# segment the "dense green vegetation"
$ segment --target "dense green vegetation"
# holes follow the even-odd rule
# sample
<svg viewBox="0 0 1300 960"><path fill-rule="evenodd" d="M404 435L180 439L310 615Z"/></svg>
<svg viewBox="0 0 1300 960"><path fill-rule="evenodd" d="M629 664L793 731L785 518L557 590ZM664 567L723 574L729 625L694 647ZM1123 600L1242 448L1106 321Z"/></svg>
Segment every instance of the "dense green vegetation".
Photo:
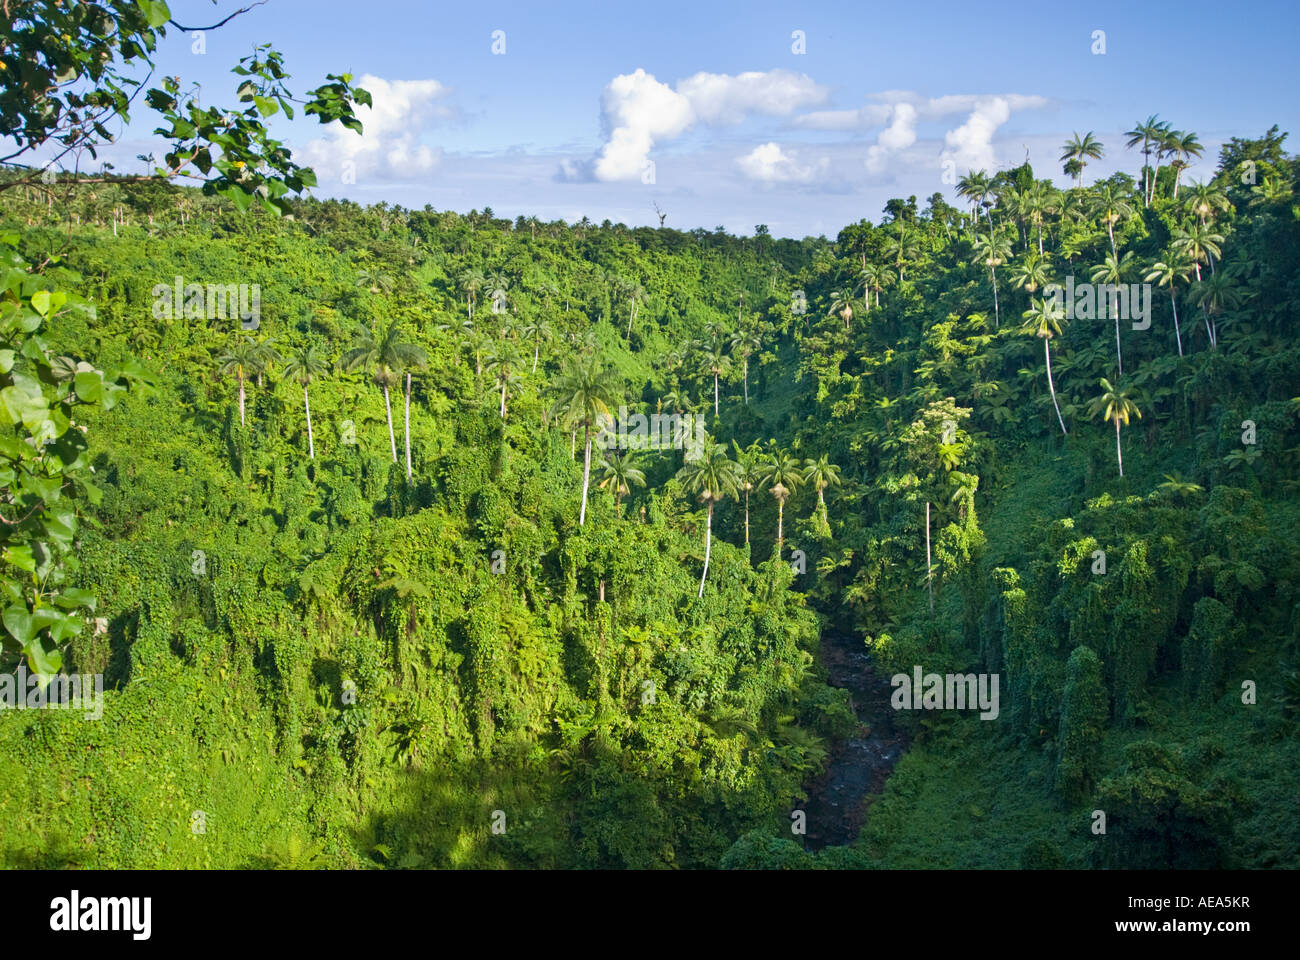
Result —
<svg viewBox="0 0 1300 960"><path fill-rule="evenodd" d="M1151 118L1128 135L1143 172L1088 183L1086 165L1108 148L1089 133L1064 145L1065 191L1025 166L961 179L958 201L901 199L827 240L555 222L294 198L311 181L259 124L283 103L274 51L246 62L261 84L242 119L196 116L164 90L156 104L181 142L244 149L261 182L223 165L201 189L175 187L181 152L147 179L101 174L45 180L23 167L0 178L4 266L0 327L4 669L105 675L104 718L44 710L0 712L0 864L51 867L1158 867L1298 865L1300 553L1293 541L1300 408L1298 167L1278 131L1224 145L1212 179L1182 180L1198 139ZM819 645L830 631L860 638L882 672L995 673L1002 679L999 718L947 711L901 714L912 740L855 846L805 853L790 818L855 720L846 692L827 686ZM620 413L700 417L704 438L647 450L608 450L602 427ZM1054 285L1152 284L1149 324L1061 304ZM114 4L123 28L147 35L166 21L166 4ZM313 92L320 118L351 122L349 77ZM256 307L232 294L217 312L207 285L257 285ZM7 135L50 139L5 102Z"/></svg>

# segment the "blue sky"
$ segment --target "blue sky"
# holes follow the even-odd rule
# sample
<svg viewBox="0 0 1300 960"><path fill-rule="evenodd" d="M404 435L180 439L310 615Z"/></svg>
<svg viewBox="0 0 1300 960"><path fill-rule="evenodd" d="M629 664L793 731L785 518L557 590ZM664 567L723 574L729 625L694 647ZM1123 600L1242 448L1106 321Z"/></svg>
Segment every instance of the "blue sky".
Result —
<svg viewBox="0 0 1300 960"><path fill-rule="evenodd" d="M887 5L661 2L436 3L413 0L271 0L205 36L206 53L196 55L190 37L173 32L158 54L158 70L203 84L205 102L234 103L230 67L257 42L271 41L284 52L296 93L343 69L366 79L377 100L364 136L323 131L313 120L279 124L276 132L320 173L319 195L461 210L491 206L498 215L654 224L657 203L677 229L722 226L747 235L761 222L780 236L829 235L862 216L877 221L886 199L939 192L956 201L944 171L1018 164L1028 151L1037 172L1067 183L1056 157L1072 130L1096 132L1108 154L1088 167L1085 180L1120 169L1137 173L1141 157L1123 147L1122 132L1151 113L1199 134L1207 153L1184 177L1199 180L1212 166L1220 144L1231 136L1257 136L1273 124L1297 128L1293 45L1300 14L1287 2L1254 2L1238 10L1215 3L900 3ZM185 24L213 23L243 3L172 0L173 16ZM120 169L130 168L154 125L144 110L111 154ZM493 54L494 31L504 31L505 54ZM1105 54L1093 54L1097 30L1105 31ZM794 53L793 32L802 30L805 53Z"/></svg>

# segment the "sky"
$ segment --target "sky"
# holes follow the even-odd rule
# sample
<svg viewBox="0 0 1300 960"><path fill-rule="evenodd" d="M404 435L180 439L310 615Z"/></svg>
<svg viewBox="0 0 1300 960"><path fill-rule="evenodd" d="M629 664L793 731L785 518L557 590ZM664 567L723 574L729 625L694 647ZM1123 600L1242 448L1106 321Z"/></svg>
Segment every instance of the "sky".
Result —
<svg viewBox="0 0 1300 960"><path fill-rule="evenodd" d="M329 73L351 72L374 96L374 109L362 108L363 136L302 117L273 124L274 130L319 176L314 195L462 211L491 207L497 216L657 225L656 205L677 229L722 227L749 236L761 222L776 236L834 235L860 218L878 221L889 198L941 194L956 205L955 180L971 169L995 170L1030 160L1037 174L1067 185L1058 156L1070 133L1091 131L1105 144L1106 156L1089 164L1083 179L1141 170L1141 154L1124 146L1124 131L1151 114L1200 136L1206 155L1183 175L1193 182L1211 174L1221 144L1232 136L1257 137L1275 123L1288 132L1297 128L1294 40L1300 33L1300 3L1264 0L1239 7L1208 2L894 3L645 2L445 3L414 0L269 0L201 38L171 30L156 56L157 72L201 84L204 102L235 105L232 65L260 42L283 51L295 95L315 86ZM105 155L123 172L138 168L156 122L144 108ZM173 18L186 26L210 25L249 1L171 0Z"/></svg>

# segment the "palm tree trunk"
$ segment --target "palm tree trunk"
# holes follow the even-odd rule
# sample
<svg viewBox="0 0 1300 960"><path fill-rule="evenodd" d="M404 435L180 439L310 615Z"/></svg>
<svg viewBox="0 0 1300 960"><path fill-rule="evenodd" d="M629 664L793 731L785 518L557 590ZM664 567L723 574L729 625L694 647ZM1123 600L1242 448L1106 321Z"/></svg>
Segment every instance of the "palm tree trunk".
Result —
<svg viewBox="0 0 1300 960"><path fill-rule="evenodd" d="M1119 474L1122 479L1123 476L1122 453L1120 438L1121 435L1120 420L1116 417L1115 424L1117 447L1117 456L1119 468Z"/></svg>
<svg viewBox="0 0 1300 960"><path fill-rule="evenodd" d="M778 523L777 558L779 559L781 555L783 544L783 509L784 499L778 499Z"/></svg>
<svg viewBox="0 0 1300 960"><path fill-rule="evenodd" d="M746 355L743 359L743 369L744 391L744 402L746 406L748 403L747 381L748 359Z"/></svg>
<svg viewBox="0 0 1300 960"><path fill-rule="evenodd" d="M535 350L533 363L531 372L535 374L538 361L540 342L538 339L535 343Z"/></svg>
<svg viewBox="0 0 1300 960"><path fill-rule="evenodd" d="M995 268L990 267L992 287L995 305L995 329L1000 329L1000 316L997 293L996 277Z"/></svg>
<svg viewBox="0 0 1300 960"><path fill-rule="evenodd" d="M1060 425L1064 435L1068 435L1055 394L1050 362L1050 338L1045 337L1044 342L1047 374L1049 382L1049 388Z"/></svg>
<svg viewBox="0 0 1300 960"><path fill-rule="evenodd" d="M1115 323L1117 354L1117 358L1119 374L1122 378L1123 375L1119 320L1118 315L1118 303L1116 298L1112 295L1110 307L1115 316Z"/></svg>
<svg viewBox="0 0 1300 960"><path fill-rule="evenodd" d="M1180 358L1183 356L1183 352L1176 305L1175 290L1173 283L1171 281L1171 303L1179 354Z"/></svg>
<svg viewBox="0 0 1300 960"><path fill-rule="evenodd" d="M390 445L393 463L398 463L395 442L395 436L392 417L389 388L386 382L383 387L388 428L390 436Z"/></svg>
<svg viewBox="0 0 1300 960"><path fill-rule="evenodd" d="M585 525L585 515L590 474L591 448L590 429L588 425L584 424L584 433L585 451L582 496L580 515L580 526Z"/></svg>
<svg viewBox="0 0 1300 960"><path fill-rule="evenodd" d="M706 523L706 549L703 572L697 596L697 598L702 598L705 581L707 574L710 560L711 546L711 523L713 511L713 502L711 499L708 504Z"/></svg>
<svg viewBox="0 0 1300 960"><path fill-rule="evenodd" d="M410 443L410 408L411 386L411 375L408 371L406 378L404 421L404 433L407 476L408 484L412 478L411 448Z"/></svg>
<svg viewBox="0 0 1300 960"><path fill-rule="evenodd" d="M245 427L245 387L242 375L239 379L239 404L241 428Z"/></svg>
<svg viewBox="0 0 1300 960"><path fill-rule="evenodd" d="M500 416L504 422L506 412L506 382L503 381L501 391Z"/></svg>
<svg viewBox="0 0 1300 960"><path fill-rule="evenodd" d="M744 520L745 538L745 544L748 545L750 541L749 534L749 491L745 490L745 516Z"/></svg>
<svg viewBox="0 0 1300 960"><path fill-rule="evenodd" d="M930 504L927 500L926 505L926 541L927 563L927 584L929 595L929 612L932 619L934 612L932 577L930 518Z"/></svg>
<svg viewBox="0 0 1300 960"><path fill-rule="evenodd" d="M314 442L310 410L308 387L304 384L304 401L309 441L309 458L314 460Z"/></svg>
<svg viewBox="0 0 1300 960"><path fill-rule="evenodd" d="M718 397L718 375L715 371L714 377L715 385L715 417L718 417L719 402Z"/></svg>

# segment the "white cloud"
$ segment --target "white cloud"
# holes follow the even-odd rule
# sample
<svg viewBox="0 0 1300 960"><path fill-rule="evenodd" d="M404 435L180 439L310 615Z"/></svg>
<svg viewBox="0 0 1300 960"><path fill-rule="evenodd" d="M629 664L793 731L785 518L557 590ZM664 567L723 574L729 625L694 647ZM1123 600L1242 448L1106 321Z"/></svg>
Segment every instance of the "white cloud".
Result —
<svg viewBox="0 0 1300 960"><path fill-rule="evenodd" d="M306 163L315 168L320 180L338 180L347 172L354 174L358 184L366 180L401 181L430 174L441 160L442 151L420 142L419 136L430 123L455 117L455 110L441 102L450 90L436 80L391 81L372 75L364 75L357 84L372 93L373 107L359 105L355 111L365 130L361 135L336 125L327 128L325 137L308 142L303 150Z"/></svg>
<svg viewBox="0 0 1300 960"><path fill-rule="evenodd" d="M677 90L689 100L699 121L710 124L739 124L750 112L774 116L788 116L799 108L823 102L828 94L807 75L776 69L768 72L746 72L733 76L701 72L677 84Z"/></svg>
<svg viewBox="0 0 1300 960"><path fill-rule="evenodd" d="M874 127L884 123L889 119L891 108L885 104L869 104L857 110L842 110L816 111L799 116L793 121L795 126L808 129L845 130Z"/></svg>
<svg viewBox="0 0 1300 960"><path fill-rule="evenodd" d="M602 98L603 115L610 136L595 162L593 172L596 178L604 181L625 180L640 177L646 165L647 156L656 139L676 138L695 121L691 104L686 97L660 82L641 68L634 73L616 77L607 85Z"/></svg>
<svg viewBox="0 0 1300 960"><path fill-rule="evenodd" d="M737 159L737 164L748 179L766 183L807 183L825 173L829 166L829 160L824 158L814 164L801 164L795 155L786 153L778 143L770 142L757 147L748 154Z"/></svg>
<svg viewBox="0 0 1300 960"><path fill-rule="evenodd" d="M982 170L993 171L997 165L992 140L998 128L1011 117L1011 106L1006 98L995 97L977 103L965 123L945 135L946 148L940 159L954 161L957 171Z"/></svg>
<svg viewBox="0 0 1300 960"><path fill-rule="evenodd" d="M562 162L557 178L563 180L625 181L639 178L647 167L648 155L656 142L677 138L697 124L733 125L744 121L749 115L787 116L801 108L823 102L828 93L805 75L783 70L742 73L734 76L701 72L677 83L675 90L639 68L634 73L617 76L606 86L602 98L602 113L608 139L592 162L572 161Z"/></svg>
<svg viewBox="0 0 1300 960"><path fill-rule="evenodd" d="M881 172L888 156L910 147L917 139L916 127L917 113L916 107L908 103L897 103L892 107L889 126L880 134L875 145L869 148L866 163L868 170L873 173Z"/></svg>
<svg viewBox="0 0 1300 960"><path fill-rule="evenodd" d="M795 125L818 129L853 129L887 124L867 151L865 165L871 174L884 173L892 160L917 144L919 124L940 122L957 114L967 113L965 123L946 131L941 159L954 161L959 170L996 168L997 164L993 141L998 129L1007 122L1014 111L1043 108L1050 103L1046 98L1035 95L1009 94L996 95L954 94L928 99L914 92L892 90L871 95L874 102L856 111L828 111L807 114L796 119Z"/></svg>

